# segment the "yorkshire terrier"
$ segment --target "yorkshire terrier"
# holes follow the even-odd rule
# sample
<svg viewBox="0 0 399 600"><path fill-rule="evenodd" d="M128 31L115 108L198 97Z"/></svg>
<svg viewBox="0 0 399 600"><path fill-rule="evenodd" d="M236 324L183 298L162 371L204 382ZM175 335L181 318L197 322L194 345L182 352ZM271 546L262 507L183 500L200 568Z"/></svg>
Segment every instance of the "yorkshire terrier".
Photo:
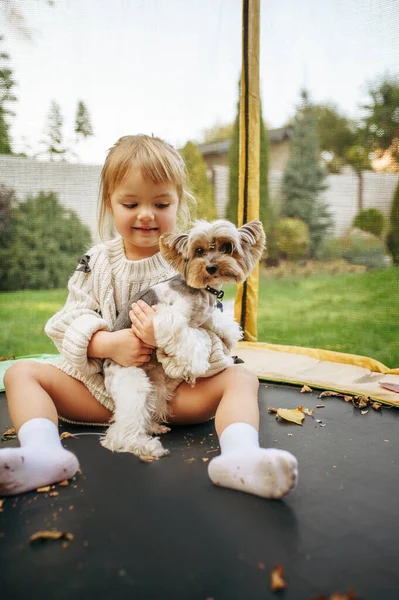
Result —
<svg viewBox="0 0 399 600"><path fill-rule="evenodd" d="M265 244L265 235L261 222L254 220L238 228L226 220L218 220L213 222L197 221L188 234L163 234L160 238L160 253L177 271L177 275L142 291L131 298L127 307L117 318L114 331L131 327L129 312L132 303L142 299L151 306L157 305L157 311L153 322L157 347L149 362L140 367L123 367L109 359L104 360L104 375L105 385L115 404L113 422L101 440L103 446L114 452L131 452L138 456L156 459L168 453L154 434L166 433L170 429L163 425L168 419L168 405L178 384L184 380L194 385L197 378L205 375L210 366L211 343L207 331L215 333L222 341L228 354L243 335L234 318L218 310L219 300L223 295L222 284L227 283L242 283L249 275L262 255ZM226 364L233 364L233 357L227 356Z"/></svg>

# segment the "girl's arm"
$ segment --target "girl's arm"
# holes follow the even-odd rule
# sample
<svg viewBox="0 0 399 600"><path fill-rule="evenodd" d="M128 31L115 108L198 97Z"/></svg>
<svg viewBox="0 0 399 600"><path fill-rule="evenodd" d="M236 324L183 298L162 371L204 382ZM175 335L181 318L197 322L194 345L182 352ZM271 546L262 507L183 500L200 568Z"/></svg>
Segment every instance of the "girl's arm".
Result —
<svg viewBox="0 0 399 600"><path fill-rule="evenodd" d="M93 357L102 355L107 345L105 336L94 339L88 356L89 345L94 335L99 331L106 332L110 335L110 327L106 320L102 318L100 307L94 292L94 273L97 255L92 253L90 263L91 271L87 273L80 271L75 271L68 283L69 294L64 307L49 320L45 327L45 332L52 340L59 351L68 361L74 367L84 374L90 375L101 371L101 362Z"/></svg>

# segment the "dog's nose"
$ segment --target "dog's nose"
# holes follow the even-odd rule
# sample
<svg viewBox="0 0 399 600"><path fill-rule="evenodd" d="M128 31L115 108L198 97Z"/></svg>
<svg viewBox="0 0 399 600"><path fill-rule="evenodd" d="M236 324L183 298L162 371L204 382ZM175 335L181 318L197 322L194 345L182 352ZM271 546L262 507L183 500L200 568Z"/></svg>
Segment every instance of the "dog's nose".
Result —
<svg viewBox="0 0 399 600"><path fill-rule="evenodd" d="M215 274L218 269L218 266L214 265L209 265L206 267L206 271L210 274L212 275Z"/></svg>

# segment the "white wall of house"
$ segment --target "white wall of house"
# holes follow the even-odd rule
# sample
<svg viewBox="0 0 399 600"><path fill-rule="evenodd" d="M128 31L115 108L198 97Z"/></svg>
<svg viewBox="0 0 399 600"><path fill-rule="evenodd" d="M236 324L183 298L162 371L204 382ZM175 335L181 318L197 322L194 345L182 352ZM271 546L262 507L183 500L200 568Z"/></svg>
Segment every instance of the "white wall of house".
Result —
<svg viewBox="0 0 399 600"><path fill-rule="evenodd" d="M97 224L97 203L101 166L73 164L64 162L45 162L25 158L0 155L0 182L15 190L19 200L23 200L29 195L36 194L41 191L55 191L60 201L67 207L75 210L81 219L91 230L94 242L98 241ZM344 233L350 226L357 211L357 176L348 170L339 175L329 175L326 182L329 188L323 193L335 220L335 236ZM374 207L389 215L395 188L399 179L399 175L367 172L364 175L364 208ZM215 200L219 218L224 216L228 197L228 166L216 165L213 169L213 179L215 186ZM280 194L282 173L272 171L269 176L269 184L271 199L276 202Z"/></svg>
<svg viewBox="0 0 399 600"><path fill-rule="evenodd" d="M357 201L358 179L355 173L348 169L338 175L329 175L326 180L327 188L323 195L329 206L335 223L333 234L338 236L346 232L351 225L357 212ZM394 192L399 180L399 174L377 173L370 171L363 174L364 181L363 186L363 203L364 209L371 208L377 208L388 218L390 213ZM219 217L224 217L228 193L228 166L218 166L214 171L215 193L215 199ZM271 201L276 204L280 204L282 176L281 172L271 171L269 175L269 188Z"/></svg>

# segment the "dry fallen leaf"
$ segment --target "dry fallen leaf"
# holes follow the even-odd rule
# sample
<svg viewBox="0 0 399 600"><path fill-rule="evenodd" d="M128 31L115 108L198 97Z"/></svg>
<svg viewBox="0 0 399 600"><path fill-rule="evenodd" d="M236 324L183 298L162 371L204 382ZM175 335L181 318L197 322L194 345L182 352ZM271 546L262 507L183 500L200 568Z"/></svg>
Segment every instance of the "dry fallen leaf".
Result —
<svg viewBox="0 0 399 600"><path fill-rule="evenodd" d="M62 439L73 438L78 439L77 436L74 435L67 431L65 431L60 435L60 439Z"/></svg>
<svg viewBox="0 0 399 600"><path fill-rule="evenodd" d="M153 461L158 459L154 458L156 457L150 456L144 455L146 456L141 456L139 457L142 462L153 462Z"/></svg>
<svg viewBox="0 0 399 600"><path fill-rule="evenodd" d="M209 458L204 458L203 456L202 461L205 462L209 461Z"/></svg>
<svg viewBox="0 0 399 600"><path fill-rule="evenodd" d="M302 406L298 406L298 410L309 416L311 416L312 415L314 411L313 409L309 409Z"/></svg>
<svg viewBox="0 0 399 600"><path fill-rule="evenodd" d="M315 406L317 407L315 408L322 408L326 406L323 404L319 404Z"/></svg>
<svg viewBox="0 0 399 600"><path fill-rule="evenodd" d="M330 600L361 600L356 594L353 590L348 590L345 594L335 593L330 596Z"/></svg>
<svg viewBox="0 0 399 600"><path fill-rule="evenodd" d="M360 411L362 415L365 415L370 411L366 410L362 410Z"/></svg>
<svg viewBox="0 0 399 600"><path fill-rule="evenodd" d="M58 483L59 486L64 487L69 485L69 481L66 479Z"/></svg>
<svg viewBox="0 0 399 600"><path fill-rule="evenodd" d="M0 512L3 512L4 499L0 499Z"/></svg>
<svg viewBox="0 0 399 600"><path fill-rule="evenodd" d="M49 484L48 486L44 486L36 489L37 492L41 493L46 492L50 492L51 488L51 487Z"/></svg>
<svg viewBox="0 0 399 600"><path fill-rule="evenodd" d="M59 495L59 492L57 491L51 491L49 494L50 497L55 497Z"/></svg>
<svg viewBox="0 0 399 600"><path fill-rule="evenodd" d="M283 589L284 589L288 586L283 578L284 573L282 565L280 564L279 563L271 573L271 590L273 591L277 591Z"/></svg>
<svg viewBox="0 0 399 600"><path fill-rule="evenodd" d="M39 540L44 540L48 539L53 540L57 540L63 538L71 541L75 538L71 533L54 530L42 530L44 531L39 531L30 536L30 541L31 543L35 542Z"/></svg>
<svg viewBox="0 0 399 600"><path fill-rule="evenodd" d="M343 394L337 392L331 391L323 391L319 396L319 398L328 397L343 396Z"/></svg>
<svg viewBox="0 0 399 600"><path fill-rule="evenodd" d="M305 385L304 385L300 391L302 393L312 392L313 390L309 386Z"/></svg>
<svg viewBox="0 0 399 600"><path fill-rule="evenodd" d="M271 407L269 407L268 410L268 412L273 413L277 413L278 409Z"/></svg>
<svg viewBox="0 0 399 600"><path fill-rule="evenodd" d="M356 395L358 396L354 396L352 401L354 406L360 409L366 408L370 403L370 399L366 396L362 395Z"/></svg>
<svg viewBox="0 0 399 600"><path fill-rule="evenodd" d="M287 421L295 423L299 425L302 425L302 423L305 418L305 414L301 411L297 409L289 409L279 408L277 411L277 416Z"/></svg>
<svg viewBox="0 0 399 600"><path fill-rule="evenodd" d="M377 411L381 411L382 409L382 404L381 404L377 402L373 402L372 407L373 409Z"/></svg>

